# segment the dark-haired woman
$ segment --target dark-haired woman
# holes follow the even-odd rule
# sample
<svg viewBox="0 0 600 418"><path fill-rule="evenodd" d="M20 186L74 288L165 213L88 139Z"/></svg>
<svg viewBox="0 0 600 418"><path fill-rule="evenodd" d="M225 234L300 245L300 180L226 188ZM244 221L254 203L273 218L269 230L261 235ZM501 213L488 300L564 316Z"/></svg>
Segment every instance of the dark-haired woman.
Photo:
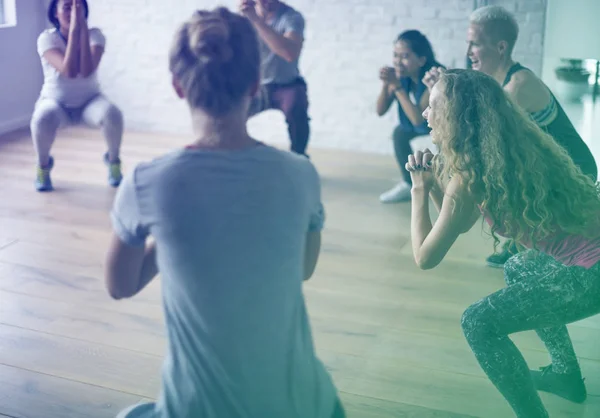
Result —
<svg viewBox="0 0 600 418"><path fill-rule="evenodd" d="M417 30L408 30L399 35L394 44L394 67L385 67L380 70L380 75L383 85L377 101L376 110L379 116L385 115L394 101L398 104L399 124L393 132L394 149L397 162L404 179L391 189L380 196L380 200L384 203L392 203L410 200L411 180L410 174L405 168L405 163L412 152L411 141L418 137L428 135L430 131L422 114L428 104L429 96L429 90L422 80L426 72L433 67L444 67L436 61L434 51L427 37Z"/></svg>
<svg viewBox="0 0 600 418"><path fill-rule="evenodd" d="M87 0L54 0L49 3L48 18L55 28L45 30L38 38L37 47L41 60L44 76L44 83L31 120L31 130L37 158L37 171L34 185L38 191L49 191L53 189L50 173L54 165L54 160L50 152L58 130L62 125L78 123L82 121L91 126L101 128L107 143L107 151L104 155L104 161L108 167L108 181L111 186L117 187L122 179L119 154L123 130L123 119L121 111L102 95L96 73L104 52L105 37L99 28L88 28L87 19L89 11Z"/></svg>
<svg viewBox="0 0 600 418"><path fill-rule="evenodd" d="M265 145L247 133L248 109L260 83L260 56L257 35L248 19L221 8L211 11L198 11L178 29L169 55L174 91L189 104L193 134L189 145L139 165L125 177L117 193L112 214L114 233L106 265L107 286L111 296L118 299L136 296L160 271L168 347L163 369L162 390L157 402L133 406L119 416L130 418L344 418L344 413L331 377L315 353L312 333L303 293L303 282L312 276L320 251L320 234L324 221L319 174L308 158Z"/></svg>

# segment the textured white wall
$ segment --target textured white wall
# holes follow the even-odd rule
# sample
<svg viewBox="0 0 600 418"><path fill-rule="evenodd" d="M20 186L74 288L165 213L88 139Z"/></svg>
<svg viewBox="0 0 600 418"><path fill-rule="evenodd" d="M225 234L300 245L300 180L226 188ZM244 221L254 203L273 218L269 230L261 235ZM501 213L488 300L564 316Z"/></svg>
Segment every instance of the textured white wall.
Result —
<svg viewBox="0 0 600 418"><path fill-rule="evenodd" d="M381 120L374 114L374 104L379 91L378 68L391 63L393 39L403 30L415 28L424 32L430 39L441 62L450 67L465 67L467 16L477 5L499 1L462 0L289 0L289 4L301 11L307 20L305 48L301 60L301 69L309 84L310 113L312 118L311 146L340 148L391 153L390 134L397 119L394 110ZM189 120L186 108L172 93L167 66L168 47L177 25L195 9L223 5L236 9L237 1L178 0L170 2L162 0L90 0L92 24L103 28L108 40L106 55L100 71L100 77L107 95L124 110L128 129L180 133L189 133ZM519 59L536 71L541 71L542 39L544 24L545 0L499 0L516 13L523 24L521 38L516 52ZM287 133L282 114L272 111L251 119L250 129L255 136L272 143L287 143Z"/></svg>
<svg viewBox="0 0 600 418"><path fill-rule="evenodd" d="M40 61L37 54L36 43L38 35L44 28L44 4L39 0L17 0L16 5L16 16L17 26L0 26L0 134L23 127L28 125L35 101L41 88L43 78Z"/></svg>

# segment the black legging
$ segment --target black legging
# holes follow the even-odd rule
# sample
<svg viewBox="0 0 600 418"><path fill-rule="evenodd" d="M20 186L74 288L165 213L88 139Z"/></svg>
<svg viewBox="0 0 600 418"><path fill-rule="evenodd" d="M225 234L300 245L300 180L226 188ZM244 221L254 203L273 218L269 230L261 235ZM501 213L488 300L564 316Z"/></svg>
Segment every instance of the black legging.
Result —
<svg viewBox="0 0 600 418"><path fill-rule="evenodd" d="M589 269L577 266L567 267L548 255L529 249L512 257L504 266L507 287L490 295L470 306L462 316L462 327L466 338L480 365L491 381L507 400L518 417L537 418L547 418L548 414L535 388L528 366L520 352L510 338L510 334L530 330L536 331L550 353L553 369L559 373L581 373L567 329L565 325L600 313L600 263Z"/></svg>
<svg viewBox="0 0 600 418"><path fill-rule="evenodd" d="M412 185L412 182L410 174L405 168L406 163L408 162L408 158L413 152L410 144L411 140L425 134L418 134L414 132L406 131L402 130L400 126L397 126L393 133L393 137L395 156L404 180L407 184Z"/></svg>

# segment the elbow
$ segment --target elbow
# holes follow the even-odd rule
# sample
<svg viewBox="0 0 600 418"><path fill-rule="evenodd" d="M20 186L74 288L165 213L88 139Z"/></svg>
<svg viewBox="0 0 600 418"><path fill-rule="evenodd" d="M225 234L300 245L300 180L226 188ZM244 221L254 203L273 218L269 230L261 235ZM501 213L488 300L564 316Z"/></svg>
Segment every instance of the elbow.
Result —
<svg viewBox="0 0 600 418"><path fill-rule="evenodd" d="M67 69L61 73L66 77L70 79L74 79L75 78L78 76L78 72L76 70L72 69Z"/></svg>
<svg viewBox="0 0 600 418"><path fill-rule="evenodd" d="M110 288L109 286L108 290L109 296L114 300L118 300L125 299L127 296L117 289L115 288Z"/></svg>
<svg viewBox="0 0 600 418"><path fill-rule="evenodd" d="M441 261L441 260L434 259L425 255L416 255L415 257L415 261L420 270L430 270L438 266Z"/></svg>
<svg viewBox="0 0 600 418"><path fill-rule="evenodd" d="M425 120L421 117L416 117L415 119L414 117L412 121L411 119L411 123L415 126L419 126L423 124L424 124Z"/></svg>
<svg viewBox="0 0 600 418"><path fill-rule="evenodd" d="M315 270L315 267L307 269L305 271L303 280L306 281L307 281L312 278L313 275Z"/></svg>
<svg viewBox="0 0 600 418"><path fill-rule="evenodd" d="M418 267L422 270L430 270L434 268L439 264L426 260L424 261L418 261L417 263Z"/></svg>
<svg viewBox="0 0 600 418"><path fill-rule="evenodd" d="M285 53L283 57L285 61L289 62L290 63L294 63L298 57L296 54L289 53Z"/></svg>
<svg viewBox="0 0 600 418"><path fill-rule="evenodd" d="M285 48L282 52L281 57L286 61L290 63L294 63L295 62L299 59L300 53L301 51L295 48L293 49L289 48Z"/></svg>
<svg viewBox="0 0 600 418"><path fill-rule="evenodd" d="M89 68L83 68L81 71L81 73L82 77L86 78L89 77L95 73L97 69L97 67L92 64Z"/></svg>
<svg viewBox="0 0 600 418"><path fill-rule="evenodd" d="M107 283L106 287L109 295L113 300L120 300L129 298L135 295L135 292L130 289L126 289L121 286L117 285L119 283L123 283L124 281L114 277L107 277L106 283Z"/></svg>

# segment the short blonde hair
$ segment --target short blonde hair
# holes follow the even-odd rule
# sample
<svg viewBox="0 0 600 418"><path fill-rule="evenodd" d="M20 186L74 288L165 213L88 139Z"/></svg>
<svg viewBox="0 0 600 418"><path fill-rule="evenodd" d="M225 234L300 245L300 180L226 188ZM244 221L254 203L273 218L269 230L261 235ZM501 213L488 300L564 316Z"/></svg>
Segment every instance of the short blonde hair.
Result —
<svg viewBox="0 0 600 418"><path fill-rule="evenodd" d="M509 52L512 52L517 41L519 32L519 25L514 15L502 6L485 6L475 10L470 16L470 23L482 26L485 32L493 42L506 41L508 45Z"/></svg>

